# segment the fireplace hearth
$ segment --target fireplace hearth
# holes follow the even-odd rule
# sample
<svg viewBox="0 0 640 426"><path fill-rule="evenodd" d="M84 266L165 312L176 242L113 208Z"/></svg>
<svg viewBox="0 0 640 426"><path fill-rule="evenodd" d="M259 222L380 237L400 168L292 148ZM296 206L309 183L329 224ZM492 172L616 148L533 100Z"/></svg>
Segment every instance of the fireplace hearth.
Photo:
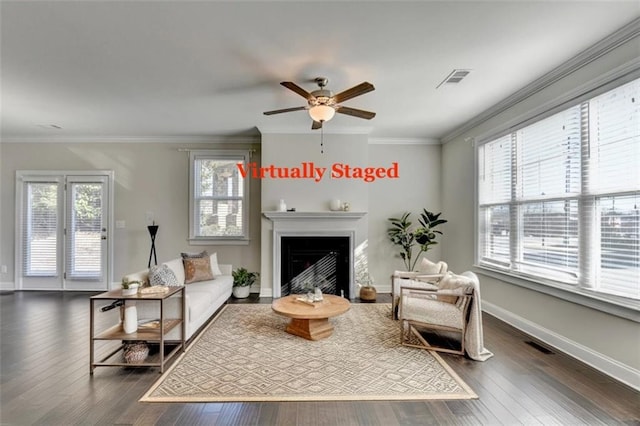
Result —
<svg viewBox="0 0 640 426"><path fill-rule="evenodd" d="M333 294L349 298L350 277L349 273L350 261L350 244L349 237L335 236L282 236L281 241L281 296L305 293L317 286L326 294Z"/></svg>

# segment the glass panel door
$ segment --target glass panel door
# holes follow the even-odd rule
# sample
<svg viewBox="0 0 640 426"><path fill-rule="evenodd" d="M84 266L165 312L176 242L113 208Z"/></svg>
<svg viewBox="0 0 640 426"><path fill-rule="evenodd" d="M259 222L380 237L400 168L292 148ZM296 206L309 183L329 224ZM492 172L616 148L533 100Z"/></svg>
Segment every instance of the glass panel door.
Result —
<svg viewBox="0 0 640 426"><path fill-rule="evenodd" d="M108 236L107 232L108 202L108 179L103 176L67 176L66 204L65 273L65 288L73 290L107 289L106 273Z"/></svg>
<svg viewBox="0 0 640 426"><path fill-rule="evenodd" d="M25 289L63 289L63 273L61 265L61 249L63 245L63 218L62 209L64 197L64 182L62 176L36 176L23 180L21 184L22 201L21 206L21 231L20 240L21 249L18 253L21 258L21 287Z"/></svg>
<svg viewBox="0 0 640 426"><path fill-rule="evenodd" d="M108 290L109 222L109 189L110 179L108 175L66 175L59 172L37 172L28 175L18 172L17 195L21 211L18 216L19 242L16 252L19 267L16 288L32 290Z"/></svg>

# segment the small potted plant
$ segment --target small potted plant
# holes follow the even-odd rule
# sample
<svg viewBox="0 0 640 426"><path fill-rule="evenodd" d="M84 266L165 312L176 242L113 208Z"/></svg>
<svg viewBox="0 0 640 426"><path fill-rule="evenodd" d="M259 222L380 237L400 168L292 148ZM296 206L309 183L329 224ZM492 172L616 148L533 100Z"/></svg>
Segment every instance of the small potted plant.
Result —
<svg viewBox="0 0 640 426"><path fill-rule="evenodd" d="M133 295L137 294L139 286L140 288L141 286L141 282L136 280L132 280L130 281L125 278L123 278L121 283L122 291L122 295L124 296Z"/></svg>
<svg viewBox="0 0 640 426"><path fill-rule="evenodd" d="M234 297L241 299L242 298L247 298L250 293L250 289L251 285L255 282L259 275L259 273L255 272L250 272L245 268L242 267L237 269L232 272L233 280L233 290L232 290Z"/></svg>
<svg viewBox="0 0 640 426"><path fill-rule="evenodd" d="M364 273L358 280L358 284L360 287L359 296L361 301L370 302L375 302L377 295L377 291L373 284L373 279L368 273Z"/></svg>

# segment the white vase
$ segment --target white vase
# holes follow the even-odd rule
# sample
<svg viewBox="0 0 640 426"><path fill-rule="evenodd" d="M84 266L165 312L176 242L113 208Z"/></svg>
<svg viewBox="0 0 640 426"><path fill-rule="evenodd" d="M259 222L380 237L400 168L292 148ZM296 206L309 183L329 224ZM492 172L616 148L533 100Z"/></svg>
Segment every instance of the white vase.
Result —
<svg viewBox="0 0 640 426"><path fill-rule="evenodd" d="M340 211L342 208L342 204L340 200L338 199L332 199L330 202L330 210L333 211Z"/></svg>
<svg viewBox="0 0 640 426"><path fill-rule="evenodd" d="M137 310L135 301L131 301L127 300L125 303L124 314L123 329L126 334L129 334L137 331L138 325Z"/></svg>
<svg viewBox="0 0 640 426"><path fill-rule="evenodd" d="M286 210L286 205L284 200L282 198L279 202L278 209L278 211L283 212L287 211Z"/></svg>

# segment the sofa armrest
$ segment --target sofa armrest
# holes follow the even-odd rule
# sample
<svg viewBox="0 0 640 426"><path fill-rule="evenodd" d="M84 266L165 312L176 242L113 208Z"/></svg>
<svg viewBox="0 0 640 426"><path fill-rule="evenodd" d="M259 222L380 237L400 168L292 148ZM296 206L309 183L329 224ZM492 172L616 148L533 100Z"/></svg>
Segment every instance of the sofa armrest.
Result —
<svg viewBox="0 0 640 426"><path fill-rule="evenodd" d="M230 264L218 264L219 268L223 275L232 275L232 265Z"/></svg>

